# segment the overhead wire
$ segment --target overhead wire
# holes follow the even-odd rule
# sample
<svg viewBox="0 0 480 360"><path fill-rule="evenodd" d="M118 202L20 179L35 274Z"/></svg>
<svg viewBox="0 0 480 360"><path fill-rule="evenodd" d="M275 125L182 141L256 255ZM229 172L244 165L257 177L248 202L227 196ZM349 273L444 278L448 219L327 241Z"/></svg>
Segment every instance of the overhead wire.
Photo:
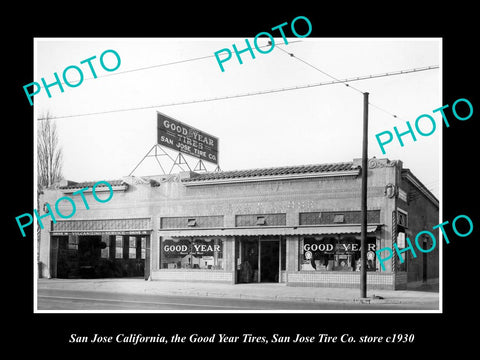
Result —
<svg viewBox="0 0 480 360"><path fill-rule="evenodd" d="M202 60L210 58L215 57L215 54L210 55L192 58L157 64L121 71L117 71L96 76L97 77L88 77L83 79L82 81L90 80L108 77L113 76L121 75L129 73L147 70L168 66L180 64L195 61ZM290 43L297 43L302 41L298 40L289 42ZM264 45L259 47L262 48L269 46L270 45ZM37 85L41 88L44 88L44 86L40 84ZM64 82L59 83L63 85L69 85Z"/></svg>
<svg viewBox="0 0 480 360"><path fill-rule="evenodd" d="M278 49L312 68L333 79L358 92L364 94L365 92L347 83L353 80L345 80L341 81L332 75L324 71L310 63L300 58L294 54L288 52L281 48ZM374 104L369 101L369 105L377 109L386 113L394 118L401 119L399 116L379 106ZM439 66L430 66L422 69L427 70L439 68ZM401 71L399 74L405 73Z"/></svg>
<svg viewBox="0 0 480 360"><path fill-rule="evenodd" d="M39 118L36 120L41 121L49 119L57 119L87 116L121 112L142 110L154 108L160 108L164 107L184 105L200 103L216 101L253 96L262 95L287 91L291 91L315 87L331 85L342 83L373 79L377 78L400 75L437 69L437 65L427 67L407 69L377 74L373 74L344 79L339 79L331 81L293 86L289 87L265 90L218 97L194 100L190 100L170 103L136 107L110 110L61 116L51 116L44 118Z"/></svg>
<svg viewBox="0 0 480 360"><path fill-rule="evenodd" d="M290 53L284 50L285 49L278 48L278 49L294 58L311 67L329 77L339 82L344 84L344 85L353 89L354 90L363 94L364 92L360 90L355 87L348 84L345 80L343 81L322 70L310 63L296 56L292 53Z"/></svg>

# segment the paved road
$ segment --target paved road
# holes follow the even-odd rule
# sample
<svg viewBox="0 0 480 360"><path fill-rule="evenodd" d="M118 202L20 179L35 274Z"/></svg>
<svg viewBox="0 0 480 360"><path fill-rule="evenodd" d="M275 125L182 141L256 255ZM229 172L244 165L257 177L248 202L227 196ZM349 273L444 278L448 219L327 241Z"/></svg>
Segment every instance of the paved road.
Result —
<svg viewBox="0 0 480 360"><path fill-rule="evenodd" d="M38 289L38 310L169 310L193 310L197 311L210 310L337 310L415 310L438 309L438 304L433 303L421 304L363 304L348 302L344 303L329 301L318 303L262 300L240 299L229 299L221 298L163 295L123 294L108 292L82 291L47 289Z"/></svg>

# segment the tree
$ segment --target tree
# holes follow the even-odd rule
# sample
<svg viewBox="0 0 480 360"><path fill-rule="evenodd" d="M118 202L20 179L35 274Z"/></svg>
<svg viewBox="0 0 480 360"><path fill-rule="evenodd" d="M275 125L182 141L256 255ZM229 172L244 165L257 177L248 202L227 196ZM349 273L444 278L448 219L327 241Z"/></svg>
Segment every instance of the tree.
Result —
<svg viewBox="0 0 480 360"><path fill-rule="evenodd" d="M48 112L43 118L44 120L38 121L37 134L37 179L38 191L51 186L63 178L62 174L63 156L62 149L59 144L57 129L55 123L50 118L51 116Z"/></svg>
<svg viewBox="0 0 480 360"><path fill-rule="evenodd" d="M42 120L37 120L37 192L37 209L40 209L40 195L44 190L63 178L62 171L62 165L63 161L62 149L59 144L57 129L55 123L50 120L51 115L48 113L42 117ZM37 224L37 259L39 267L38 272L39 277L43 277L42 264L39 260L39 254L41 238L41 229Z"/></svg>

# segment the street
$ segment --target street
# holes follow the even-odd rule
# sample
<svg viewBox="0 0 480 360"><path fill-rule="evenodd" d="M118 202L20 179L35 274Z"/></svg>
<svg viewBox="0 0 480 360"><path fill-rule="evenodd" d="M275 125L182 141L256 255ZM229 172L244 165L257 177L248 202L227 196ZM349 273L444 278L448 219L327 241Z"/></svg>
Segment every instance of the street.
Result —
<svg viewBox="0 0 480 360"><path fill-rule="evenodd" d="M438 303L419 303L411 304L403 303L399 304L383 303L366 304L351 302L326 301L322 302L304 302L227 298L203 297L186 296L133 294L109 292L45 289L38 289L38 310L117 310L121 311L136 310L182 310L197 311L214 310L235 311L240 310L244 311L253 310L426 310L438 308Z"/></svg>

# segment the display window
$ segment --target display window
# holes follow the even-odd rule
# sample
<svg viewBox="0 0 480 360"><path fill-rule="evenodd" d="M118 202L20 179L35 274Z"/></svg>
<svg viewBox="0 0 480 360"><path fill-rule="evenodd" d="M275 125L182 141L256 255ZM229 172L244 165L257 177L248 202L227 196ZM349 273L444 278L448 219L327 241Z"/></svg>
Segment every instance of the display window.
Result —
<svg viewBox="0 0 480 360"><path fill-rule="evenodd" d="M108 259L110 256L110 248L107 244L103 243L107 246L102 247L101 250L101 258Z"/></svg>
<svg viewBox="0 0 480 360"><path fill-rule="evenodd" d="M115 258L118 259L122 259L123 257L123 236L119 235L115 236Z"/></svg>
<svg viewBox="0 0 480 360"><path fill-rule="evenodd" d="M134 236L130 236L129 239L129 259L136 259L137 255L137 238Z"/></svg>
<svg viewBox="0 0 480 360"><path fill-rule="evenodd" d="M145 259L146 257L146 237L141 237L141 259Z"/></svg>
<svg viewBox="0 0 480 360"><path fill-rule="evenodd" d="M219 239L205 238L187 238L173 239L167 238L161 240L161 268L166 269L200 269L215 270L224 269L223 258L223 240Z"/></svg>
<svg viewBox="0 0 480 360"><path fill-rule="evenodd" d="M76 236L69 236L68 241L68 250L78 250L78 237Z"/></svg>
<svg viewBox="0 0 480 360"><path fill-rule="evenodd" d="M346 236L342 237L305 237L300 240L300 270L307 271L360 271L361 267L361 252L360 239L354 236ZM376 271L376 239L370 236L367 240L367 271Z"/></svg>
<svg viewBox="0 0 480 360"><path fill-rule="evenodd" d="M402 250L403 249L405 248L405 241L406 235L404 231L400 231L397 236L397 244L398 248ZM407 271L407 260L405 255L401 253L402 259L405 261L401 262L399 259L397 262L397 271L402 272Z"/></svg>

